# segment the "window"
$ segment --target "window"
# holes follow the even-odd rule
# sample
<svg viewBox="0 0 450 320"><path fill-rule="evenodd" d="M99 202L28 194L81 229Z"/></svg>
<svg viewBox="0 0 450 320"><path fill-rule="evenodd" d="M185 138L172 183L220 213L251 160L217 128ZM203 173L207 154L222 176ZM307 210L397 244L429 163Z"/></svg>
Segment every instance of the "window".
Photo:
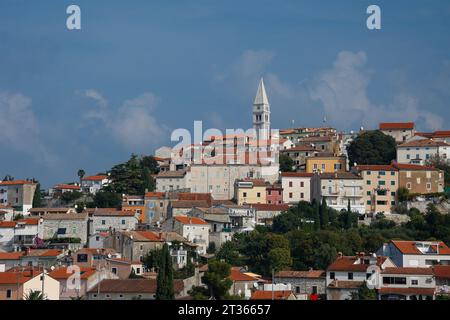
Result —
<svg viewBox="0 0 450 320"><path fill-rule="evenodd" d="M380 170L379 175L385 175L385 171L381 171Z"/></svg>
<svg viewBox="0 0 450 320"><path fill-rule="evenodd" d="M391 171L391 176L394 176L395 175L395 171Z"/></svg>
<svg viewBox="0 0 450 320"><path fill-rule="evenodd" d="M12 294L12 290L11 289L7 289L6 292L6 298L9 299L11 298Z"/></svg>
<svg viewBox="0 0 450 320"><path fill-rule="evenodd" d="M141 272L141 268L136 268L136 274L140 274Z"/></svg>
<svg viewBox="0 0 450 320"><path fill-rule="evenodd" d="M371 205L371 200L368 200L367 203L367 205Z"/></svg>
<svg viewBox="0 0 450 320"><path fill-rule="evenodd" d="M257 194L258 199L259 198L261 197L261 193L259 191Z"/></svg>
<svg viewBox="0 0 450 320"><path fill-rule="evenodd" d="M305 198L304 197L304 193L301 193L300 196L301 199Z"/></svg>
<svg viewBox="0 0 450 320"><path fill-rule="evenodd" d="M412 189L411 184L409 181L406 185L406 188L410 190Z"/></svg>
<svg viewBox="0 0 450 320"><path fill-rule="evenodd" d="M103 220L101 221L102 225L105 225L107 223L105 222L107 221Z"/></svg>
<svg viewBox="0 0 450 320"><path fill-rule="evenodd" d="M292 199L293 198L293 194L291 193L289 193L289 198Z"/></svg>
<svg viewBox="0 0 450 320"><path fill-rule="evenodd" d="M123 218L121 221L122 226L123 225L125 225L125 220Z"/></svg>
<svg viewBox="0 0 450 320"><path fill-rule="evenodd" d="M58 235L62 235L66 234L66 228L58 228L57 233Z"/></svg>
<svg viewBox="0 0 450 320"><path fill-rule="evenodd" d="M370 196L371 195L371 191L367 191L367 195Z"/></svg>
<svg viewBox="0 0 450 320"><path fill-rule="evenodd" d="M348 280L353 280L353 274L354 273L350 272L348 274Z"/></svg>
<svg viewBox="0 0 450 320"><path fill-rule="evenodd" d="M369 175L371 174L371 171L368 171L366 172L368 176Z"/></svg>
<svg viewBox="0 0 450 320"><path fill-rule="evenodd" d="M117 274L117 268L116 267L112 267L111 271L113 274Z"/></svg>
<svg viewBox="0 0 450 320"><path fill-rule="evenodd" d="M101 239L99 238L101 237L97 236L95 237L96 241L99 241Z"/></svg>
<svg viewBox="0 0 450 320"><path fill-rule="evenodd" d="M393 186L395 185L395 181L394 180L389 183Z"/></svg>
<svg viewBox="0 0 450 320"><path fill-rule="evenodd" d="M369 180L368 179L366 183L368 184L366 185L371 185L371 181Z"/></svg>
<svg viewBox="0 0 450 320"><path fill-rule="evenodd" d="M300 294L300 286L296 286L295 288L295 292L296 294Z"/></svg>
<svg viewBox="0 0 450 320"><path fill-rule="evenodd" d="M379 185L385 185L385 181L381 180L379 181Z"/></svg>
<svg viewBox="0 0 450 320"><path fill-rule="evenodd" d="M406 277L383 277L383 284L399 284L406 285Z"/></svg>
<svg viewBox="0 0 450 320"><path fill-rule="evenodd" d="M426 186L427 190L431 190L431 183L427 183Z"/></svg>
<svg viewBox="0 0 450 320"><path fill-rule="evenodd" d="M413 279L412 281L411 279L411 285L418 285L418 280L417 279Z"/></svg>
<svg viewBox="0 0 450 320"><path fill-rule="evenodd" d="M293 187L293 182L291 181L289 181L289 187Z"/></svg>
<svg viewBox="0 0 450 320"><path fill-rule="evenodd" d="M396 192L391 192L391 196L395 196L396 194Z"/></svg>
<svg viewBox="0 0 450 320"><path fill-rule="evenodd" d="M243 197L247 197L247 193L245 192L243 192Z"/></svg>
<svg viewBox="0 0 450 320"><path fill-rule="evenodd" d="M300 187L304 187L304 182L302 180L300 183Z"/></svg>
<svg viewBox="0 0 450 320"><path fill-rule="evenodd" d="M330 279L335 279L335 272L330 272Z"/></svg>

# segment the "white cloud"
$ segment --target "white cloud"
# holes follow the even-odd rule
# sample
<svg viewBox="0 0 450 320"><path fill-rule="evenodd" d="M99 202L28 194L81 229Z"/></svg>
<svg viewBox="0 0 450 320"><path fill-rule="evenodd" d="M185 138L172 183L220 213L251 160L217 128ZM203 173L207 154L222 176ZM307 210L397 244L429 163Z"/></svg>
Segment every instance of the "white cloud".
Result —
<svg viewBox="0 0 450 320"><path fill-rule="evenodd" d="M0 92L0 127L2 131L2 135L0 139L0 145L3 149L7 149L20 152L28 155L32 157L36 160L50 166L54 164L57 160L55 156L49 152L40 138L40 129L39 124L32 109L32 100L28 97L19 93L12 94L3 92Z"/></svg>
<svg viewBox="0 0 450 320"><path fill-rule="evenodd" d="M346 51L342 51L338 55L332 67L317 76L310 91L311 100L320 101L324 107L326 116L331 123L339 127L347 127L350 125L376 126L379 121L421 121L431 130L439 129L443 123L442 119L438 116L430 112L422 110L418 104L417 98L404 92L401 92L394 96L392 102L385 105L378 105L372 102L368 97L368 88L370 81L370 72L366 69L367 57L364 51L355 53Z"/></svg>
<svg viewBox="0 0 450 320"><path fill-rule="evenodd" d="M167 127L159 123L152 113L160 101L157 96L152 93L144 93L137 97L124 101L120 107L114 110L109 106L106 99L98 92L92 89L85 92L85 97L89 98L97 102L97 108L88 111L85 115L85 119L97 119L102 121L104 130L111 132L113 137L126 148L135 152L148 152L150 148L168 136L168 131Z"/></svg>

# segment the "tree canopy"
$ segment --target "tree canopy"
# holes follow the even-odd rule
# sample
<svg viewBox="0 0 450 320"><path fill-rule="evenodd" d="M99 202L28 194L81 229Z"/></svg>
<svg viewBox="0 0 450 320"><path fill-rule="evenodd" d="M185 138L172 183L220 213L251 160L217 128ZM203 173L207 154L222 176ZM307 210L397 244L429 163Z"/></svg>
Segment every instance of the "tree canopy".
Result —
<svg viewBox="0 0 450 320"><path fill-rule="evenodd" d="M392 160L396 160L396 143L394 138L385 134L378 130L368 131L362 133L351 142L347 149L350 165L352 166L356 163L360 165L390 164Z"/></svg>

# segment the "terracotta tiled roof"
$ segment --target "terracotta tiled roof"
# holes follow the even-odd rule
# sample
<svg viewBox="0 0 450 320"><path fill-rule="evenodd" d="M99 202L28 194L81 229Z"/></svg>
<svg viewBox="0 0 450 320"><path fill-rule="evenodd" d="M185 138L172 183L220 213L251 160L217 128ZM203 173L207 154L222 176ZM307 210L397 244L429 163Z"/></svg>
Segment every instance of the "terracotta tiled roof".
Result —
<svg viewBox="0 0 450 320"><path fill-rule="evenodd" d="M4 181L0 182L0 185L6 186L9 185L20 185L31 184L35 184L31 181L23 180L16 180L14 181Z"/></svg>
<svg viewBox="0 0 450 320"><path fill-rule="evenodd" d="M418 275L433 275L433 270L430 268L409 267L389 267L382 270L383 275L384 274L399 274Z"/></svg>
<svg viewBox="0 0 450 320"><path fill-rule="evenodd" d="M39 275L42 272L33 272L29 271L19 272L11 272L7 271L9 272L0 272L0 284L15 284L19 283L21 284L25 283L30 280Z"/></svg>
<svg viewBox="0 0 450 320"><path fill-rule="evenodd" d="M413 170L424 171L428 171L433 170L431 171L436 171L439 170L433 167L413 164L402 164L394 162L393 161L392 166L393 166L399 170Z"/></svg>
<svg viewBox="0 0 450 320"><path fill-rule="evenodd" d="M63 190L63 189L72 190L80 190L80 186L65 184L59 184L55 186L54 189Z"/></svg>
<svg viewBox="0 0 450 320"><path fill-rule="evenodd" d="M16 222L14 221L0 221L0 228L14 228L16 224Z"/></svg>
<svg viewBox="0 0 450 320"><path fill-rule="evenodd" d="M62 250L54 249L34 249L36 250L31 250L23 255L24 256L47 257L56 257L62 254L63 253Z"/></svg>
<svg viewBox="0 0 450 320"><path fill-rule="evenodd" d="M145 198L154 198L163 199L165 195L165 193L163 192L149 192L145 193Z"/></svg>
<svg viewBox="0 0 450 320"><path fill-rule="evenodd" d="M273 296L275 300L286 300L292 295L293 295L292 291L288 290L278 291L265 290L267 291L259 290L258 291L254 291L251 295L250 301L251 300L272 300L272 296Z"/></svg>
<svg viewBox="0 0 450 320"><path fill-rule="evenodd" d="M106 175L96 175L92 176L89 176L82 179L84 181L100 181L108 178L108 176Z"/></svg>
<svg viewBox="0 0 450 320"><path fill-rule="evenodd" d="M59 280L67 279L75 273L75 269L74 269L70 272L68 272L68 268L66 267L61 267L57 269L50 272L49 275L53 278ZM96 273L96 269L94 268L84 267L80 267L80 276L81 280L85 280L87 279Z"/></svg>
<svg viewBox="0 0 450 320"><path fill-rule="evenodd" d="M163 240L157 233L150 231L133 231L132 233L135 235L137 235L141 237L137 239L138 241L143 238L143 240L147 241L156 242L162 242Z"/></svg>
<svg viewBox="0 0 450 320"><path fill-rule="evenodd" d="M237 182L249 182L253 183L253 186L265 186L267 185L265 180L263 179L256 179L247 178L243 179L237 180Z"/></svg>
<svg viewBox="0 0 450 320"><path fill-rule="evenodd" d="M380 294L390 294L411 295L426 295L430 296L434 295L436 289L432 288L410 288L412 287L406 288L405 288L383 287L378 290L379 295Z"/></svg>
<svg viewBox="0 0 450 320"><path fill-rule="evenodd" d="M232 281L257 281L258 279L254 277L248 275L242 272L241 272L239 267L232 267L231 269L231 273L229 277Z"/></svg>
<svg viewBox="0 0 450 320"><path fill-rule="evenodd" d="M280 151L282 152L303 152L312 151L316 151L316 148L310 145L301 145L286 149Z"/></svg>
<svg viewBox="0 0 450 320"><path fill-rule="evenodd" d="M360 263L356 261L359 259L369 260L371 258L369 257L347 256L341 256L343 257L338 257L335 261L328 266L327 271L348 271L365 272L370 265L371 264ZM377 256L377 265L380 266L383 264L386 259L386 257Z"/></svg>
<svg viewBox="0 0 450 320"><path fill-rule="evenodd" d="M414 122L391 122L387 123L380 123L379 125L379 129L382 130L410 130L414 129Z"/></svg>
<svg viewBox="0 0 450 320"><path fill-rule="evenodd" d="M450 265L436 265L432 267L434 274L436 278L441 278L450 279Z"/></svg>
<svg viewBox="0 0 450 320"><path fill-rule="evenodd" d="M202 207L206 207L210 206L207 201L201 200L173 200L175 201L171 201L171 206L174 208L187 208Z"/></svg>
<svg viewBox="0 0 450 320"><path fill-rule="evenodd" d="M184 224L188 224L205 225L209 225L206 221L200 218L195 217L181 216L176 216L175 219L176 220L181 223Z"/></svg>
<svg viewBox="0 0 450 320"><path fill-rule="evenodd" d="M337 280L333 280L328 286L329 289L354 289L358 288L365 283L363 282L365 281L351 281Z"/></svg>
<svg viewBox="0 0 450 320"><path fill-rule="evenodd" d="M312 173L300 172L282 172L281 175L283 177L298 177L309 178L313 176L313 174Z"/></svg>
<svg viewBox="0 0 450 320"><path fill-rule="evenodd" d="M337 179L351 179L360 180L363 178L350 172L336 172L334 173L322 173L319 175L320 179L330 179L328 180Z"/></svg>
<svg viewBox="0 0 450 320"><path fill-rule="evenodd" d="M0 260L18 260L23 256L23 252L0 252Z"/></svg>
<svg viewBox="0 0 450 320"><path fill-rule="evenodd" d="M359 165L355 167L356 170L361 171L395 171L399 170L392 165Z"/></svg>
<svg viewBox="0 0 450 320"><path fill-rule="evenodd" d="M143 293L152 294L156 293L157 283L157 279L127 279L123 280L119 279L106 279L100 282L100 293ZM177 293L181 292L184 288L183 280L174 280L174 291ZM90 293L97 293L98 289L97 285L88 291Z"/></svg>
<svg viewBox="0 0 450 320"><path fill-rule="evenodd" d="M323 270L312 270L308 271L281 271L275 274L276 277L285 278L325 278L327 273Z"/></svg>
<svg viewBox="0 0 450 320"><path fill-rule="evenodd" d="M133 217L135 216L135 212L133 211L113 210L107 211L109 210L103 210L99 211L94 211L93 216L104 216L123 217Z"/></svg>
<svg viewBox="0 0 450 320"><path fill-rule="evenodd" d="M433 244L437 243L436 242L414 241L408 241L392 240L391 242L398 250L404 254L411 254L422 255L423 253L417 248L416 243ZM442 255L450 255L450 248L444 243L445 242L439 241L439 254ZM431 245L429 249L433 251L437 254L437 249L435 245ZM428 252L429 255L432 252Z"/></svg>
<svg viewBox="0 0 450 320"><path fill-rule="evenodd" d="M285 211L289 209L289 205L285 204L251 204L250 206L254 208L258 211Z"/></svg>
<svg viewBox="0 0 450 320"><path fill-rule="evenodd" d="M407 142L404 143L399 145L398 148L415 147L446 147L450 146L450 144L447 143L443 141L439 141L431 139L423 139L419 140L415 140Z"/></svg>
<svg viewBox="0 0 450 320"><path fill-rule="evenodd" d="M88 215L86 212L82 213L84 212L80 213L59 213L51 214L53 213L47 214L45 214L42 218L45 220L87 220L88 216Z"/></svg>
<svg viewBox="0 0 450 320"><path fill-rule="evenodd" d="M211 194L209 193L190 193L184 192L182 193L178 193L177 195L177 199L180 200L193 200L197 201L202 200L207 202L209 207L210 206L213 199Z"/></svg>

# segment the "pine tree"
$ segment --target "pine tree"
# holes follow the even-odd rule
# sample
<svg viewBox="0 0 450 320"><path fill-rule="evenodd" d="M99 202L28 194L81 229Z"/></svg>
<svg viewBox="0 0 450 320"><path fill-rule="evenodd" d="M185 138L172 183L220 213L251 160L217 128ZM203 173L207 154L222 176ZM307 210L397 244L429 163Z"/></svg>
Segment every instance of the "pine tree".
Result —
<svg viewBox="0 0 450 320"><path fill-rule="evenodd" d="M160 259L158 269L157 284L156 297L155 295L156 300L173 300L174 298L173 270L171 258L168 245L165 243L162 249L162 254Z"/></svg>
<svg viewBox="0 0 450 320"><path fill-rule="evenodd" d="M322 199L322 202L320 206L319 212L320 216L321 226L322 228L326 228L326 227L329 223L329 217L327 205L325 199Z"/></svg>

